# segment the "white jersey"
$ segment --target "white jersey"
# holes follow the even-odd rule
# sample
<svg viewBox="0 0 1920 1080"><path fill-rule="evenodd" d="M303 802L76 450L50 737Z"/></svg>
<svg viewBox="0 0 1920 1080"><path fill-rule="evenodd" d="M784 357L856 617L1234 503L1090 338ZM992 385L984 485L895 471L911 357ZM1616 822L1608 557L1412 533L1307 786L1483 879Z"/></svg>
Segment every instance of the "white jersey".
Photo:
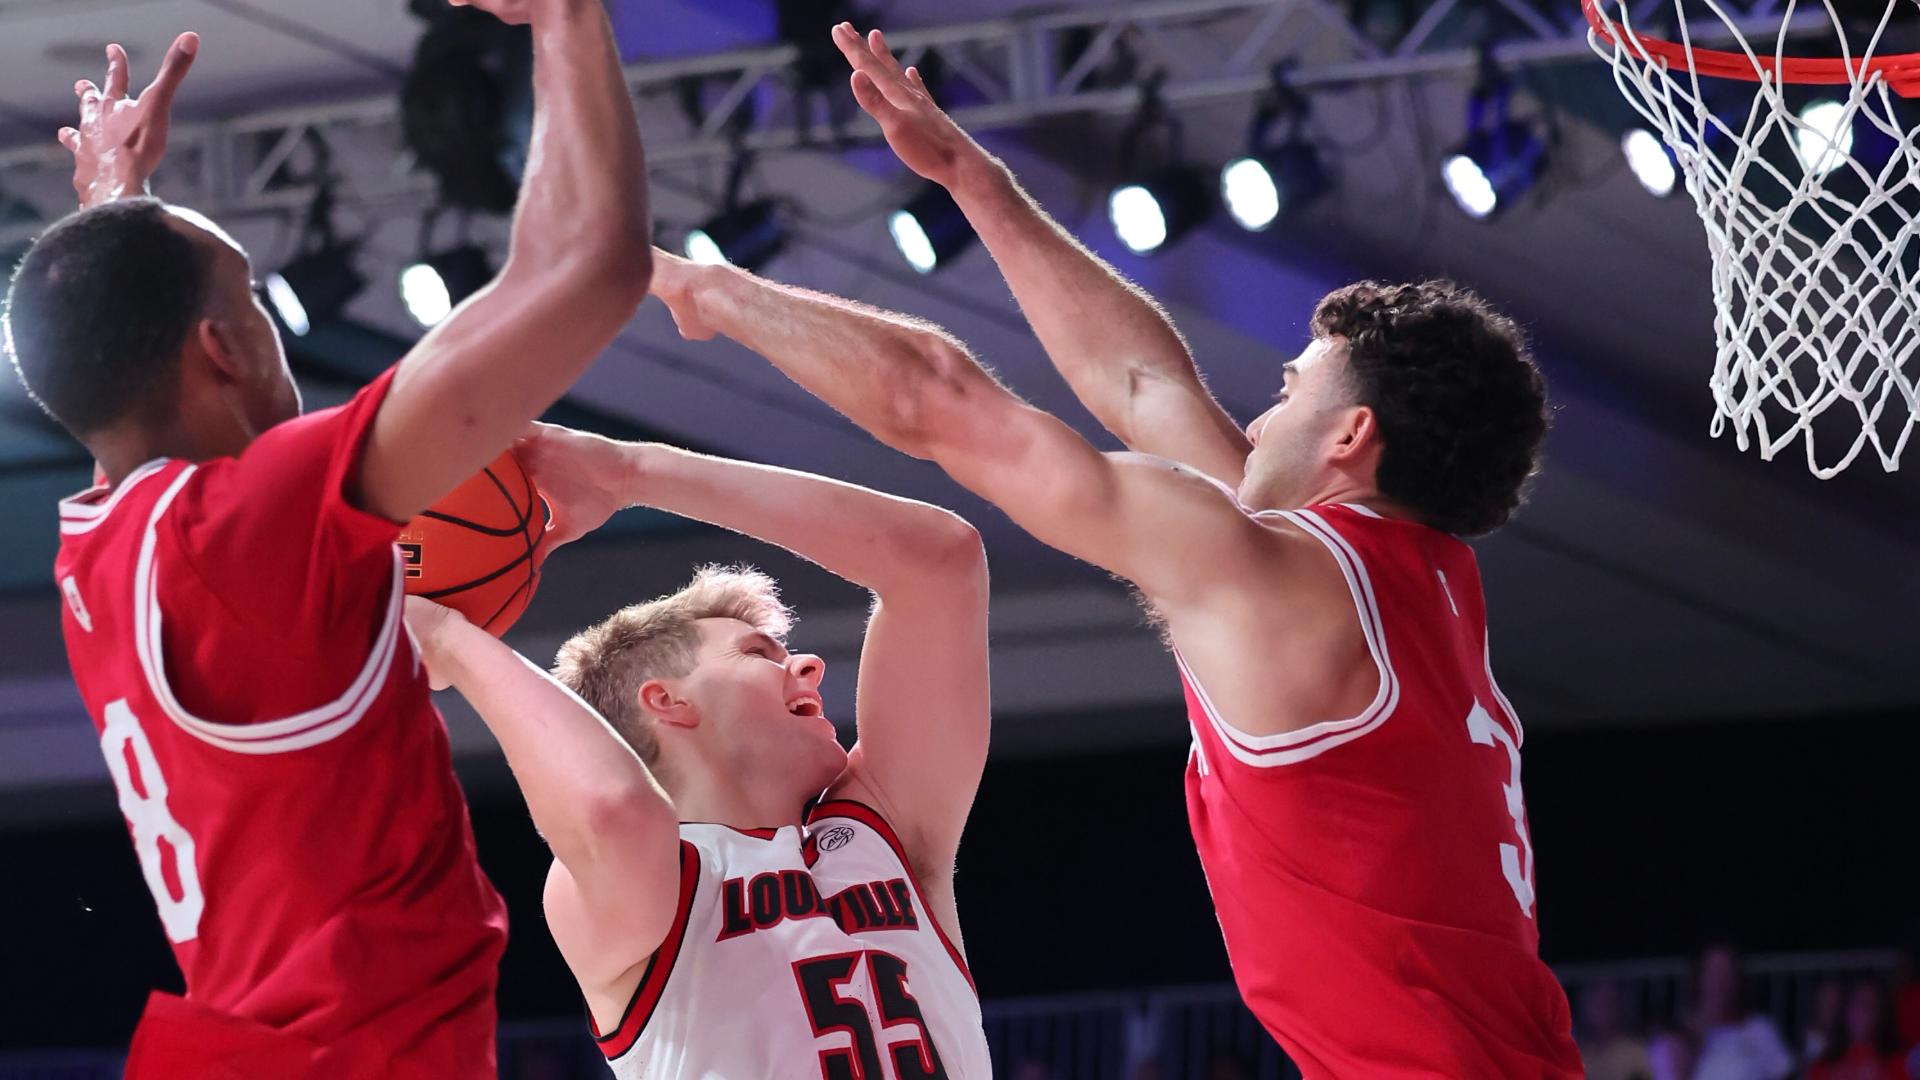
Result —
<svg viewBox="0 0 1920 1080"><path fill-rule="evenodd" d="M683 823L679 913L614 1031L594 1034L619 1080L989 1080L991 1068L978 1000L964 960L928 909L893 830L877 812L858 802L839 800L815 806L805 825L741 831L724 825Z"/></svg>

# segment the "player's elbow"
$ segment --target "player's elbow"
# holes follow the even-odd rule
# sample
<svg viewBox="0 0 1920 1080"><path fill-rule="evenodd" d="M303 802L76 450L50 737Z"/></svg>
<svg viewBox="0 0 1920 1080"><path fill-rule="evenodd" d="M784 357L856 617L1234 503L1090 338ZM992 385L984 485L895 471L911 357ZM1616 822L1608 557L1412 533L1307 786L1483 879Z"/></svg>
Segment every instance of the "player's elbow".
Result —
<svg viewBox="0 0 1920 1080"><path fill-rule="evenodd" d="M974 526L959 515L941 508L931 507L915 525L911 549L916 553L916 561L923 567L938 570L944 576L977 575L984 580L986 569L985 549L980 534Z"/></svg>

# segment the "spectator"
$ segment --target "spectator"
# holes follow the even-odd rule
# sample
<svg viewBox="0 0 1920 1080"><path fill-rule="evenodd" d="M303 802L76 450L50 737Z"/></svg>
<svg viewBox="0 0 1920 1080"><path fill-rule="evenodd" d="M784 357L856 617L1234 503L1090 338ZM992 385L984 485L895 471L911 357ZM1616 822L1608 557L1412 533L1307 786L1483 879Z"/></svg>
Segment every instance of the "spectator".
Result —
<svg viewBox="0 0 1920 1080"><path fill-rule="evenodd" d="M1794 1072L1795 1060L1776 1025L1769 1019L1748 1009L1743 999L1743 983L1738 953L1729 946L1712 946L1702 952L1697 963L1694 984L1694 1012L1682 1030L1662 1037L1650 1050L1655 1080L1785 1080Z"/></svg>
<svg viewBox="0 0 1920 1080"><path fill-rule="evenodd" d="M1862 979L1853 984L1847 995L1843 1019L1827 1033L1824 1052L1808 1071L1806 1080L1906 1080L1906 1068L1895 1028L1891 994L1885 984L1873 979Z"/></svg>
<svg viewBox="0 0 1920 1080"><path fill-rule="evenodd" d="M1802 1059L1809 1063L1819 1060L1830 1046L1831 1033L1838 1030L1843 1021L1844 985L1838 979L1827 979L1816 985L1811 1013L1802 1038Z"/></svg>
<svg viewBox="0 0 1920 1080"><path fill-rule="evenodd" d="M1608 981L1592 985L1580 995L1578 1043L1589 1080L1652 1080L1653 1072L1646 1041L1626 1030L1620 1016L1619 989L1616 983Z"/></svg>

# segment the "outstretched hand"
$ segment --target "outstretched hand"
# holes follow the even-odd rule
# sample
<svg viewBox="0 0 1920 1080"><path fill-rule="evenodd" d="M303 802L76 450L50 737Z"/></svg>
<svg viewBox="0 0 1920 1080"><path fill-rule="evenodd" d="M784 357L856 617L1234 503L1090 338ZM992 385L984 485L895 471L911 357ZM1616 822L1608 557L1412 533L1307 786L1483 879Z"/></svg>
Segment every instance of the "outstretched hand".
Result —
<svg viewBox="0 0 1920 1080"><path fill-rule="evenodd" d="M852 67L851 86L858 104L879 124L888 143L904 164L924 178L950 188L964 155L980 153L977 145L934 101L916 66L903 68L889 48L882 32L876 28L863 38L850 23L841 23L831 31L834 42Z"/></svg>
<svg viewBox="0 0 1920 1080"><path fill-rule="evenodd" d="M529 432L515 443L515 452L547 503L551 516L543 544L548 552L594 531L628 504L620 497L619 481L630 469L627 446L601 436L547 423L534 423Z"/></svg>
<svg viewBox="0 0 1920 1080"><path fill-rule="evenodd" d="M194 61L200 44L197 33L181 33L169 50L155 78L137 98L127 96L130 75L128 55L118 43L107 46L108 67L104 89L85 79L74 85L80 103L79 126L62 128L58 139L75 157L73 185L83 207L91 207L143 190L165 154L174 96Z"/></svg>

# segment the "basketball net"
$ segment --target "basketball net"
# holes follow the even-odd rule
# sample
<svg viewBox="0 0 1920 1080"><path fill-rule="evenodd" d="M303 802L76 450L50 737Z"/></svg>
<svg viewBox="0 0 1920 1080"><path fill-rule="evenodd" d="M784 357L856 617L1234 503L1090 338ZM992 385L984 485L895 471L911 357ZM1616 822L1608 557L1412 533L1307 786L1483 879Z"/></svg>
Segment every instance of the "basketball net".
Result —
<svg viewBox="0 0 1920 1080"><path fill-rule="evenodd" d="M1890 0L1872 36L1856 54L1831 0L1784 4L1779 33L1750 42L1717 0L1672 0L1679 36L1670 42L1635 28L1627 0L1584 0L1592 48L1613 65L1617 86L1674 155L1706 229L1715 306L1716 356L1710 386L1717 409L1710 430L1717 438L1731 428L1738 446L1768 459L1796 441L1803 441L1810 470L1823 479L1841 472L1867 448L1892 472L1920 417L1920 362L1909 362L1920 342L1920 133L1908 128L1894 112L1899 96L1920 93L1920 56L1879 57L1876 51L1897 7L1908 17L1920 12L1915 0ZM1838 59L1796 60L1784 51L1796 9L1824 10L1836 39ZM1710 9L1738 44L1733 50L1697 48L1688 27L1689 7ZM1804 117L1785 101L1784 86L1823 82L1818 95L1836 102Z"/></svg>

